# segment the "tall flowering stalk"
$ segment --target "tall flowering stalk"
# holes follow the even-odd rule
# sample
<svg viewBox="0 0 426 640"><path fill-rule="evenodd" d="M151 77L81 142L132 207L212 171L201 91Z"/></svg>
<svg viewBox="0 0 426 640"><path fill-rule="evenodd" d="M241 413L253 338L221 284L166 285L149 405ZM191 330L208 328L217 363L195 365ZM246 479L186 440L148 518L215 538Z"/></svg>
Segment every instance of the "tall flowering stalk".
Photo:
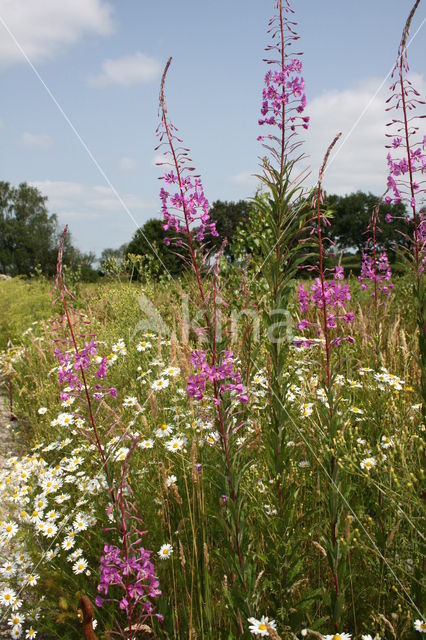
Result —
<svg viewBox="0 0 426 640"><path fill-rule="evenodd" d="M410 208L414 229L412 241L412 262L415 272L414 294L419 330L419 344L421 360L421 384L423 397L426 398L426 290L424 272L424 266L426 259L426 250L424 224L425 181L423 177L426 170L426 135L421 135L419 119L426 117L413 114L418 105L425 105L424 101L420 100L420 95L406 75L409 71L408 58L408 40L411 24L421 0L416 0L409 15L403 31L392 76L393 81L390 87L391 95L387 102L387 111L394 112L395 116L388 125L392 131L386 135L391 141L387 157L389 172L387 185L393 195L387 197L387 201L406 202ZM424 405L423 410L426 417L426 409Z"/></svg>
<svg viewBox="0 0 426 640"><path fill-rule="evenodd" d="M232 576L238 576L243 592L247 592L245 553L242 548L244 537L244 500L239 488L238 453L235 445L236 435L232 413L237 405L247 402L241 376L235 365L233 353L220 342L218 331L218 264L220 256L216 259L212 274L207 274L209 257L205 243L207 235L218 236L215 225L210 219L209 204L204 192L200 176L195 174L188 148L183 146L183 141L177 134L177 129L168 117L165 94L165 79L171 63L171 57L167 62L161 81L159 108L160 121L157 132L161 144L156 148L164 150L164 161L159 164L166 165L166 171L160 178L164 184L160 191L164 230L173 229L177 236L174 242L177 252L185 259L179 249L185 247L188 262L194 274L198 291L198 303L204 319L204 326L200 328L200 334L207 342L207 348L192 351L191 359L194 373L189 377L188 394L196 400L211 398L220 441L225 473L222 502L227 505L227 536L231 541L230 553L228 557Z"/></svg>
<svg viewBox="0 0 426 640"><path fill-rule="evenodd" d="M267 346L270 362L271 405L272 409L271 432L267 434L271 473L276 480L278 500L283 514L283 482L286 465L285 428L288 417L284 406L286 392L282 378L288 355L288 309L292 297L297 268L301 261L300 242L303 238L309 213L302 200L303 190L301 183L302 172L297 175L297 166L304 155L296 153L302 142L298 137L299 130L308 127L309 117L302 115L306 105L300 53L293 53L292 48L299 37L295 29L296 23L291 19L294 12L288 0L278 0L275 4L275 13L269 22L268 32L272 41L266 48L269 57L264 61L270 66L265 76L259 125L266 128L271 128L271 132L258 136L268 154L263 161L263 173L259 176L266 190L266 195L254 198L254 206L260 211L266 231L261 238L261 248L263 256L261 271L268 289L263 306L268 335Z"/></svg>
<svg viewBox="0 0 426 640"><path fill-rule="evenodd" d="M337 633L344 607L347 569L346 562L346 552L340 541L339 531L343 506L341 498L342 488L339 476L339 468L335 450L337 436L341 428L341 413L338 409L339 398L334 389L333 352L345 342L355 342L351 335L346 334L347 327L354 318L354 314L346 310L346 306L351 297L348 285L342 282L344 277L343 268L336 267L331 281L327 279L327 270L324 265L325 254L323 232L323 226L325 219L322 209L324 197L322 183L328 159L332 149L340 137L340 132L329 146L320 171L316 193L312 203L315 207L316 221L313 234L317 235L319 259L318 266L313 269L319 274L307 292L301 284L298 294L301 314L305 315L309 314L310 320L304 319L299 325L299 330L314 329L317 336L315 340L306 340L301 346L312 346L318 344L318 337L323 350L325 362L323 381L324 389L323 410L319 412L326 442L326 458L324 462L328 472L327 507L330 533L324 542L332 577L333 588L331 595L331 616ZM338 335L332 333L340 328Z"/></svg>
<svg viewBox="0 0 426 640"><path fill-rule="evenodd" d="M292 438L293 424L289 399L289 389L296 377L288 372L291 368L292 328L290 309L293 301L298 268L305 258L303 247L307 247L310 212L302 182L304 176L301 132L308 128L310 118L305 115L306 99L302 69L301 54L293 49L299 38L293 18L293 10L288 0L279 0L274 3L275 12L269 22L270 43L266 48L268 69L265 75L259 124L265 132L257 137L266 152L259 177L264 187L263 192L253 199L253 205L262 218L262 233L259 237L262 263L260 269L265 293L260 302L266 332L265 343L267 363L270 415L269 423L262 435L265 451L264 459L271 482L275 488L273 508L277 515L271 520L265 533L266 543L271 551L268 558L267 573L277 610L282 610L282 622L288 624L290 617L289 607L282 607L292 587L303 578L303 567L289 533L296 525L297 500L291 470L290 450L287 444Z"/></svg>
<svg viewBox="0 0 426 640"><path fill-rule="evenodd" d="M112 632L126 639L133 640L140 624L153 616L154 608L150 600L160 595L153 566L149 561L150 553L141 546L141 520L130 498L132 494L128 476L129 460L136 444L135 439L126 456L125 463L118 473L108 456L104 440L120 422L112 408L108 408L114 419L107 429L100 430L98 423L101 408L107 398L117 398L117 389L104 384L108 374L107 358L98 355L98 345L93 336L83 334L80 330L81 323L87 324L87 320L75 311L69 303L71 295L66 286L63 273L63 252L67 230L66 226L61 239L58 256L56 285L64 313L58 320L57 330L62 329L66 337L57 338L56 358L59 362L58 371L58 383L62 386L61 401L70 403L73 408L73 414L64 414L64 424L75 425L83 436L95 445L105 476L105 483L108 489L110 503L107 511L108 519L117 525L106 530L114 529L120 546L105 544L104 555L101 559L101 577L98 590L106 596L111 586L118 586L124 593L121 599L108 598L117 603L124 614L127 626L123 629L116 615L116 630ZM86 404L89 422L80 414L78 405L73 403L78 399ZM97 597L96 605L102 606L105 598ZM83 340L85 346L79 346Z"/></svg>

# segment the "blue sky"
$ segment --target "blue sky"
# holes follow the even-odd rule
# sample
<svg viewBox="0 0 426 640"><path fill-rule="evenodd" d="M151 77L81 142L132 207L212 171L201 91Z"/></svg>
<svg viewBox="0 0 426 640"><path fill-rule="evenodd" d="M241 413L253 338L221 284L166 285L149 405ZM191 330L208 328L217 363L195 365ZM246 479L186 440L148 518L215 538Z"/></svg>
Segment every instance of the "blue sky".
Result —
<svg viewBox="0 0 426 640"><path fill-rule="evenodd" d="M0 0L0 76L2 100L0 104L0 179L16 184L26 181L36 184L47 197L50 211L57 213L61 224L69 223L76 246L99 255L104 247L116 247L130 239L138 224L159 215L159 168L154 165L156 137L158 93L161 70L170 55L174 58L167 85L168 112L188 145L210 200L247 198L254 193L258 157L262 151L255 139L263 80L267 22L274 9L272 0L161 0L113 0ZM323 153L337 129L349 136L331 164L324 183L327 190L344 194L358 188L382 194L386 175L384 140L386 117L384 110L389 82L375 95L395 60L402 29L413 2L404 0L294 0L304 66L309 114L313 123L306 137L306 150L311 156L313 183ZM421 28L408 52L415 85L425 98L426 25ZM15 37L97 161L97 167L6 29ZM426 8L421 4L411 29L413 35L426 17Z"/></svg>

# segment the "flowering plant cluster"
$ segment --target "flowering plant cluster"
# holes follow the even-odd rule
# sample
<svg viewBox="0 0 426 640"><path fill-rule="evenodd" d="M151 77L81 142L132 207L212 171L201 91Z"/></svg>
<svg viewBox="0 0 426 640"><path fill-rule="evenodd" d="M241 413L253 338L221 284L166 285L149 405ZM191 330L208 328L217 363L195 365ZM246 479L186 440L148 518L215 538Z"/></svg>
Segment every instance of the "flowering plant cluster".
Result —
<svg viewBox="0 0 426 640"><path fill-rule="evenodd" d="M107 377L108 365L107 357L102 357L98 355L98 345L92 338L89 342L85 341L85 346L73 354L68 352L62 353L59 348L55 348L55 355L59 362L58 373L58 380L61 385L67 385L67 390L61 391L61 400L65 401L74 397L72 392L76 391L78 392L82 391L84 386L80 378L76 372L83 370L87 371L92 367L96 367L95 376L99 379L104 379ZM101 384L97 384L94 396L95 400L100 400L103 396ZM117 397L117 390L113 386L107 389L108 394L113 397Z"/></svg>
<svg viewBox="0 0 426 640"><path fill-rule="evenodd" d="M190 376L188 384L188 395L199 401L203 398L207 382L220 382L218 392L222 394L228 391L233 395L236 396L241 403L247 403L248 397L241 379L240 372L235 367L233 351L225 351L220 364L216 365L208 365L207 358L205 351L196 350L191 353L191 364L198 372L194 375Z"/></svg>
<svg viewBox="0 0 426 640"><path fill-rule="evenodd" d="M287 130L291 132L290 137L295 133L297 128L308 129L310 116L302 116L306 106L305 84L302 75L302 63L299 58L300 54L291 52L290 46L299 39L295 29L295 22L287 19L287 14L294 13L288 0L283 1L278 0L275 4L276 14L270 19L268 32L271 36L273 43L266 47L267 52L273 51L277 57L265 61L270 65L274 65L277 69L267 71L262 96L261 116L258 120L259 125L277 126L280 132L280 139L271 134L258 136L259 141L270 140L278 142L280 147L284 147Z"/></svg>
<svg viewBox="0 0 426 640"><path fill-rule="evenodd" d="M376 261L374 257L365 253L362 256L361 273L358 279L361 284L361 290L367 290L372 282L375 285L372 291L372 296L375 298L380 291L384 296L389 297L394 287L393 283L390 281L392 277L392 273L387 255L385 251L384 251L379 254Z"/></svg>
<svg viewBox="0 0 426 640"><path fill-rule="evenodd" d="M151 552L145 549L141 544L142 540L138 539L127 547L127 557L123 557L123 551L116 546L108 544L104 545L104 553L100 560L100 576L98 591L101 595L96 596L95 604L101 608L107 599L106 597L110 592L111 587L117 587L124 592L121 598L108 598L108 601L118 602L120 609L125 611L134 610L137 606L141 606L141 612L137 619L139 623L152 615L154 610L150 600L158 597L161 593L153 564L150 560Z"/></svg>
<svg viewBox="0 0 426 640"><path fill-rule="evenodd" d="M326 311L326 325L327 329L333 329L338 327L338 321L342 321L347 324L351 323L354 319L354 313L346 310L347 303L351 298L350 288L348 284L342 282L344 275L342 267L337 266L334 271L333 279L322 283L320 278L316 278L309 291L301 284L298 289L298 294L299 306L301 314L307 316L312 310L319 310ZM303 318L297 325L298 330L303 332L309 328L315 328L318 337L322 337L323 331L321 323ZM337 336L330 341L330 345L340 345L342 341L347 341L353 343L354 339L350 336ZM313 346L317 342L307 339L305 340L296 340L296 346L301 346L308 347Z"/></svg>
<svg viewBox="0 0 426 640"><path fill-rule="evenodd" d="M160 121L157 131L160 143L155 150L161 149L165 145L164 160L158 164L167 165L168 169L159 179L176 191L172 194L163 187L160 191L160 196L164 221L163 226L165 231L172 228L179 234L186 235L191 245L191 227L198 224L196 238L200 242L204 242L206 232L217 238L218 234L215 225L210 219L209 210L210 206L204 192L200 176L191 173L196 170L191 165L192 161L189 155L189 149L182 146L182 139L177 136L177 128L168 118L164 90L164 84L167 71L171 62L170 58L164 71L160 95ZM165 243L170 245L170 238L165 238ZM192 245L191 251L195 250Z"/></svg>

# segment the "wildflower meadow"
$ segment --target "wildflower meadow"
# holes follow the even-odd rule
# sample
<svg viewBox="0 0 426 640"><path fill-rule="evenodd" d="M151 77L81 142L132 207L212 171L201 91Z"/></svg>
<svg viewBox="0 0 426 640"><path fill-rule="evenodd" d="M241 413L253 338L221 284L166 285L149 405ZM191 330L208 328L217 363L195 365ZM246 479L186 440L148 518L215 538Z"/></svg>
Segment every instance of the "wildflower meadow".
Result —
<svg viewBox="0 0 426 640"><path fill-rule="evenodd" d="M426 366L426 243L424 103L409 75L407 44L420 0L407 13L385 104L390 122L382 148L389 175L364 232L360 276L346 272L327 233L334 211L326 207L327 164L341 133L330 139L318 177L308 174L302 138L310 123L296 19L297 1L277 0L269 7L272 15L266 28L265 77L259 79L259 179L262 185L251 202L249 222L239 231L243 241L232 262L225 256L226 239L216 230L202 176L173 119L173 104L167 103L167 86L175 63L169 58L160 82L158 111L159 199L166 244L185 265L182 276L155 278L149 270L124 277L112 269L101 284L82 284L63 266L68 230L63 229L55 281L40 277L0 283L0 296L38 300L36 319L24 306L0 357L2 389L2 432L9 434L0 475L0 626L10 638L189 639L248 638L348 640L415 639L425 632L425 485L424 481ZM381 215L382 204L406 204L408 215L395 274L382 239L383 228L396 222ZM152 260L162 260L152 245Z"/></svg>

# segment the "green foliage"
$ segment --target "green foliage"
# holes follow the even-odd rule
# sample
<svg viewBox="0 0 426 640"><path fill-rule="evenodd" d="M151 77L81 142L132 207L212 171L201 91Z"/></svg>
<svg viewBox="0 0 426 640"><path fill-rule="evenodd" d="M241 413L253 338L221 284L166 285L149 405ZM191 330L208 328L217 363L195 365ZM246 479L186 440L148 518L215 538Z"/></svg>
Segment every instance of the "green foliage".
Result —
<svg viewBox="0 0 426 640"><path fill-rule="evenodd" d="M142 277L146 269L150 275L157 278L168 275L175 276L181 274L185 268L182 259L176 254L179 252L186 255L185 249L175 247L173 241L176 237L170 230L166 233L163 228L161 220L155 219L150 219L139 229L135 233L132 239L127 246L125 253L126 259L130 254L139 255L142 259L140 264L134 273L136 277ZM164 241L166 237L173 238L171 246L167 246Z"/></svg>
<svg viewBox="0 0 426 640"><path fill-rule="evenodd" d="M339 251L351 249L356 249L361 254L367 238L366 232L370 222L372 214L378 202L378 196L360 191L343 196L330 194L326 194L324 206L333 211L331 225L324 230L326 235L332 239ZM412 225L407 219L407 212L404 204L389 204L382 202L379 215L380 221L378 235L378 248L383 247L389 254L389 259L393 262L395 258L395 246L407 246L407 236L412 235ZM394 220L390 223L384 222L386 215L390 215Z"/></svg>
<svg viewBox="0 0 426 640"><path fill-rule="evenodd" d="M16 188L5 182L0 182L0 273L7 274L12 276L21 275L29 276L38 268L44 275L51 276L56 273L56 263L59 244L59 234L56 214L48 214L47 198L35 187L22 183ZM85 254L73 247L68 237L64 252L64 264L70 265L81 270L81 278L85 280L92 280L96 277L91 266L95 258L94 254Z"/></svg>
<svg viewBox="0 0 426 640"><path fill-rule="evenodd" d="M234 241L236 232L239 227L245 227L249 218L251 210L251 205L248 201L240 200L238 202L215 200L209 212L211 221L215 223L218 236L209 238L208 244L216 253L220 249L224 238L228 239L224 253L230 261L234 261Z"/></svg>

